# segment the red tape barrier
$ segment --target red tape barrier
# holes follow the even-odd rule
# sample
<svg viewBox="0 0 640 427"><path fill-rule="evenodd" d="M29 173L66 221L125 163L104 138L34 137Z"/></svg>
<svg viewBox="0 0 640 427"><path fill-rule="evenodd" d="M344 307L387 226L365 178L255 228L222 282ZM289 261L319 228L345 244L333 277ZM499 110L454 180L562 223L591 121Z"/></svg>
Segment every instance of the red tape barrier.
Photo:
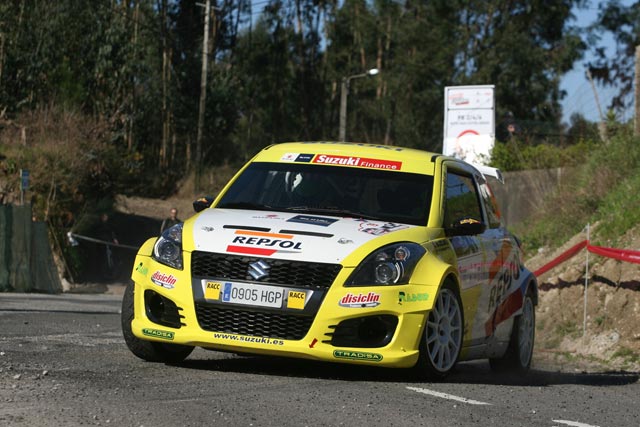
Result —
<svg viewBox="0 0 640 427"><path fill-rule="evenodd" d="M534 272L536 278L577 254L581 250L586 247L588 251L605 257L616 259L622 261L640 264L640 251L626 250L589 245L587 240L584 240L575 245Z"/></svg>
<svg viewBox="0 0 640 427"><path fill-rule="evenodd" d="M577 254L582 249L587 246L587 239L570 248L559 256L543 266L534 272L534 275L537 277Z"/></svg>
<svg viewBox="0 0 640 427"><path fill-rule="evenodd" d="M610 248L588 245L587 249L591 252L605 257L612 258L622 261L640 264L640 251L627 250Z"/></svg>

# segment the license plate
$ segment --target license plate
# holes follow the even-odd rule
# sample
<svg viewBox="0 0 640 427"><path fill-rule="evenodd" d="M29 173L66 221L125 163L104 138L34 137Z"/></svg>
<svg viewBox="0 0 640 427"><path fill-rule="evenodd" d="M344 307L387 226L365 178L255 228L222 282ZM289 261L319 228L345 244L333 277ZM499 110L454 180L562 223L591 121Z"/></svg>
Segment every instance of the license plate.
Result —
<svg viewBox="0 0 640 427"><path fill-rule="evenodd" d="M219 300L227 303L231 303L265 307L278 308L282 307L285 294L285 288L263 285L226 282L221 282Z"/></svg>
<svg viewBox="0 0 640 427"><path fill-rule="evenodd" d="M313 295L313 291L309 290L294 289L265 285L240 283L211 280L202 280L201 283L205 299L229 303L276 308L282 308L298 310L304 310L307 304Z"/></svg>

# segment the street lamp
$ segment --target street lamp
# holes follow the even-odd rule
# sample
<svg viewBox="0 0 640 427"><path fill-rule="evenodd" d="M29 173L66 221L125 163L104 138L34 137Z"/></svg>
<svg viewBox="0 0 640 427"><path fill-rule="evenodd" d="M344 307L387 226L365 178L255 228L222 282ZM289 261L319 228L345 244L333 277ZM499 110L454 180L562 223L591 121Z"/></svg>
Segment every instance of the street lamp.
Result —
<svg viewBox="0 0 640 427"><path fill-rule="evenodd" d="M347 104L347 98L349 90L350 82L353 79L377 75L379 71L376 67L368 70L364 73L358 74L343 78L341 84L341 96L340 113L339 136L339 141L345 142L346 132L346 126Z"/></svg>

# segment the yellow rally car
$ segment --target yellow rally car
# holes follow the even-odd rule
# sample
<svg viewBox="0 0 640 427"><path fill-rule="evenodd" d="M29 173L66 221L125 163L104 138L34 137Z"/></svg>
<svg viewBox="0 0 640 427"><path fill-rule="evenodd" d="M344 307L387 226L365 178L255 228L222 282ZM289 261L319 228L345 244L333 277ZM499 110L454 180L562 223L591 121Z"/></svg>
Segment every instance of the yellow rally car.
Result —
<svg viewBox="0 0 640 427"><path fill-rule="evenodd" d="M406 368L412 367L432 377L443 377L460 360L489 358L494 369L526 370L530 366L533 350L537 285L535 277L523 265L518 241L506 230L486 179L489 174L499 177L499 171L478 167L438 154L396 147L346 143L311 142L278 144L264 149L243 167L215 199L206 198L193 202L197 214L145 243L138 252L130 284L123 299L122 324L126 344L136 356L152 362L181 362L196 346L223 351L293 357L347 363Z"/></svg>

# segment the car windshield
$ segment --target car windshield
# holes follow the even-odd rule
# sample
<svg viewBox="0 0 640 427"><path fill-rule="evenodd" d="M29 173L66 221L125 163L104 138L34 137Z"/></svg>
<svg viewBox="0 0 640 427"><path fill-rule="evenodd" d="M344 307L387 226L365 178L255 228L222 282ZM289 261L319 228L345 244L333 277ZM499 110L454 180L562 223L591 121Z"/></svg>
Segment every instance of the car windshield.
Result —
<svg viewBox="0 0 640 427"><path fill-rule="evenodd" d="M360 169L335 166L323 166L295 163L276 163L254 162L239 176L225 193L216 207L225 208L266 210L288 212L299 212L368 219L417 225L426 225L432 193L433 177L428 175L367 169Z"/></svg>

